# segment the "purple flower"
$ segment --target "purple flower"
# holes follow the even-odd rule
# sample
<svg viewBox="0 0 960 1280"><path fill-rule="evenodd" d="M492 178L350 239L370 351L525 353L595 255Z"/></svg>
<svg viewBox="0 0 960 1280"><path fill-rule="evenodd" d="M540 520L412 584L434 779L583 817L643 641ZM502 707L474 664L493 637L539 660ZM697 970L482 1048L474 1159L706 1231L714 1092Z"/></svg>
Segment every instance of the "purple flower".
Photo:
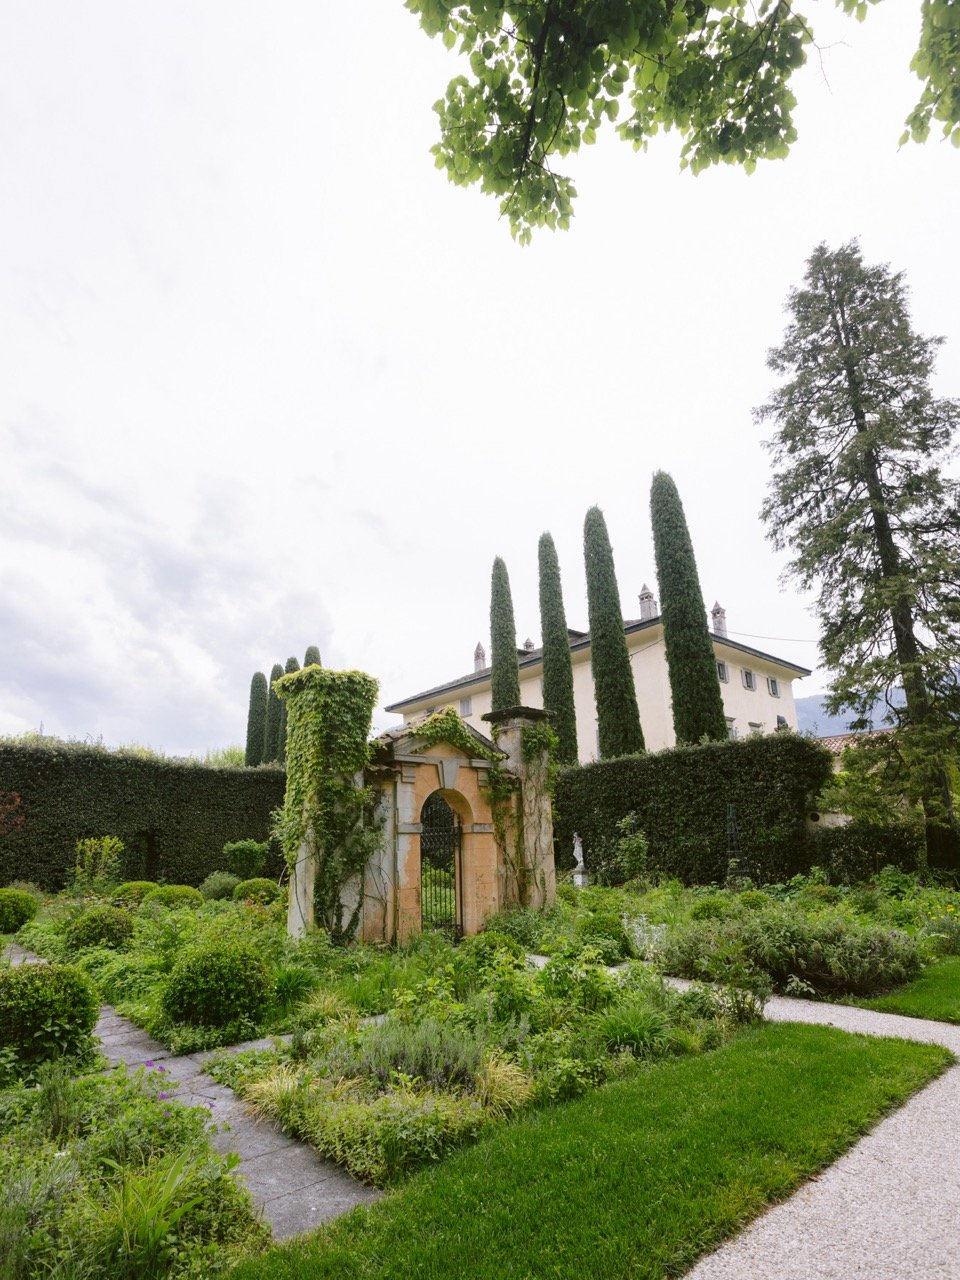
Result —
<svg viewBox="0 0 960 1280"><path fill-rule="evenodd" d="M142 1064L147 1068L153 1068L155 1064L152 1060L147 1060Z"/></svg>
<svg viewBox="0 0 960 1280"><path fill-rule="evenodd" d="M161 1091L156 1095L158 1100L164 1100L170 1097L169 1093Z"/></svg>
<svg viewBox="0 0 960 1280"><path fill-rule="evenodd" d="M172 1114L172 1112L168 1110L164 1110L162 1114L166 1117L170 1117Z"/></svg>

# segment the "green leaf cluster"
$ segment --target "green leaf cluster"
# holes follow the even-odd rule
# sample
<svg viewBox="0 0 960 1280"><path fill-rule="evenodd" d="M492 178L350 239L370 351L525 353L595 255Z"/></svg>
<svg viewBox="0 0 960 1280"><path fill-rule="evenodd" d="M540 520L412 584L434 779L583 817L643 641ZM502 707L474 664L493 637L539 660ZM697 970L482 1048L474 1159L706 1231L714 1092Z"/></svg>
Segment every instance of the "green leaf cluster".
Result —
<svg viewBox="0 0 960 1280"><path fill-rule="evenodd" d="M815 36L808 15L786 0L545 0L405 0L426 33L458 52L465 70L453 78L434 108L440 119L440 139L432 149L436 164L456 185L480 184L481 190L495 196L516 240L528 244L536 227L567 228L576 191L570 178L555 171L554 161L593 143L606 123L638 151L661 131L677 130L681 137L680 165L696 173L717 163L739 164L752 173L758 160L784 158L797 136L791 78L804 63ZM960 20L956 0L921 0L921 41L910 66L924 84L920 100L908 119L904 137L924 141L934 120L960 146ZM838 6L862 21L874 0L836 0Z"/></svg>
<svg viewBox="0 0 960 1280"><path fill-rule="evenodd" d="M429 745L445 742L455 746L472 757L480 759L499 760L502 754L495 749L487 747L472 734L465 722L451 705L432 714L411 729L411 735Z"/></svg>
<svg viewBox="0 0 960 1280"><path fill-rule="evenodd" d="M592 507L586 514L584 529L584 550L591 645L591 662L594 684L598 724L599 752L601 758L611 758L643 751L645 747L639 716L635 685L631 668L611 546L603 514L598 507Z"/></svg>
<svg viewBox="0 0 960 1280"><path fill-rule="evenodd" d="M697 743L704 738L724 742L728 734L715 657L707 625L704 604L694 554L682 504L675 484L668 474L659 470L654 477L651 490L651 516L665 649L671 693L673 720L677 743Z"/></svg>

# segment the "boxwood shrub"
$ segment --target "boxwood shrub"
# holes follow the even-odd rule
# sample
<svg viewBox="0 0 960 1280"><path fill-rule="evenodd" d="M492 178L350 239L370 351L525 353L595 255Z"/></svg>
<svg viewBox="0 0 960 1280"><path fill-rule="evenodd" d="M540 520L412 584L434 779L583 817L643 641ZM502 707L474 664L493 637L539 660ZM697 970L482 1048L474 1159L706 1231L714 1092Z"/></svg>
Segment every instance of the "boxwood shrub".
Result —
<svg viewBox="0 0 960 1280"><path fill-rule="evenodd" d="M96 991L90 979L74 966L50 963L0 967L0 1046L12 1048L20 1062L31 1064L60 1055L85 1058L92 1050L93 1044L91 1034L97 1020L99 1003Z"/></svg>
<svg viewBox="0 0 960 1280"><path fill-rule="evenodd" d="M155 881L145 880L127 881L118 886L113 895L114 904L128 906L137 906L149 892L159 887Z"/></svg>
<svg viewBox="0 0 960 1280"><path fill-rule="evenodd" d="M233 891L233 900L238 901L252 900L259 903L268 904L279 900L283 894L281 886L274 881L264 878L253 878L238 882Z"/></svg>
<svg viewBox="0 0 960 1280"><path fill-rule="evenodd" d="M28 892L10 888L0 889L0 934L14 933L37 914L38 906L35 898Z"/></svg>
<svg viewBox="0 0 960 1280"><path fill-rule="evenodd" d="M142 898L142 907L159 906L171 908L197 906L202 905L204 899L199 890L191 886L178 884L171 884L158 886L150 891Z"/></svg>
<svg viewBox="0 0 960 1280"><path fill-rule="evenodd" d="M272 993L272 984L266 967L253 946L236 938L221 938L194 946L175 963L162 996L163 1013L174 1023L219 1027L244 1019L256 1021L268 1006Z"/></svg>
<svg viewBox="0 0 960 1280"><path fill-rule="evenodd" d="M582 838L585 865L593 875L609 875L616 857L617 823L632 813L647 840L647 869L652 874L700 884L723 882L729 869L728 806L733 805L744 873L759 881L780 881L809 868L813 860L805 824L817 796L831 774L831 755L821 744L788 731L739 740L683 747L560 770L555 791L555 826L558 867L571 867L574 832Z"/></svg>
<svg viewBox="0 0 960 1280"><path fill-rule="evenodd" d="M133 936L133 922L129 913L116 906L101 906L89 909L74 919L66 926L65 934L68 945L74 951L92 947L122 948Z"/></svg>

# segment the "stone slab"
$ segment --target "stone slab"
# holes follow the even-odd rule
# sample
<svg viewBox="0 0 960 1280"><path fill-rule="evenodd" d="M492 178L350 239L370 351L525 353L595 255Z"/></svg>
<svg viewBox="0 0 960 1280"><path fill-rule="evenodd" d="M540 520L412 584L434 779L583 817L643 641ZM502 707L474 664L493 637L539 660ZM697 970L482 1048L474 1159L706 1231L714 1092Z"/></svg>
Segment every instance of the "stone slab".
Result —
<svg viewBox="0 0 960 1280"><path fill-rule="evenodd" d="M354 1184L348 1195L332 1194L327 1183L321 1183L314 1188L286 1193L266 1203L263 1207L263 1216L271 1228L275 1239L284 1240L316 1229L324 1223L353 1209L359 1204L372 1203L381 1197L381 1192Z"/></svg>

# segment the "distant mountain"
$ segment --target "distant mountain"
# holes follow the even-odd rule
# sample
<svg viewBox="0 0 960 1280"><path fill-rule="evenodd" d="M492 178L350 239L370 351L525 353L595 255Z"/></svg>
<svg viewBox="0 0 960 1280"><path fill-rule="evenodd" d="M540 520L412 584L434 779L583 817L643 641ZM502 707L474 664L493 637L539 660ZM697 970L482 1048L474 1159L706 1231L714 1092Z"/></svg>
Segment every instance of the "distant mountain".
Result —
<svg viewBox="0 0 960 1280"><path fill-rule="evenodd" d="M855 716L848 710L838 715L830 715L825 709L825 698L819 694L795 699L799 732L809 732L819 737L845 733L850 731L850 723ZM875 706L872 721L875 728L883 727L886 708L882 702Z"/></svg>

